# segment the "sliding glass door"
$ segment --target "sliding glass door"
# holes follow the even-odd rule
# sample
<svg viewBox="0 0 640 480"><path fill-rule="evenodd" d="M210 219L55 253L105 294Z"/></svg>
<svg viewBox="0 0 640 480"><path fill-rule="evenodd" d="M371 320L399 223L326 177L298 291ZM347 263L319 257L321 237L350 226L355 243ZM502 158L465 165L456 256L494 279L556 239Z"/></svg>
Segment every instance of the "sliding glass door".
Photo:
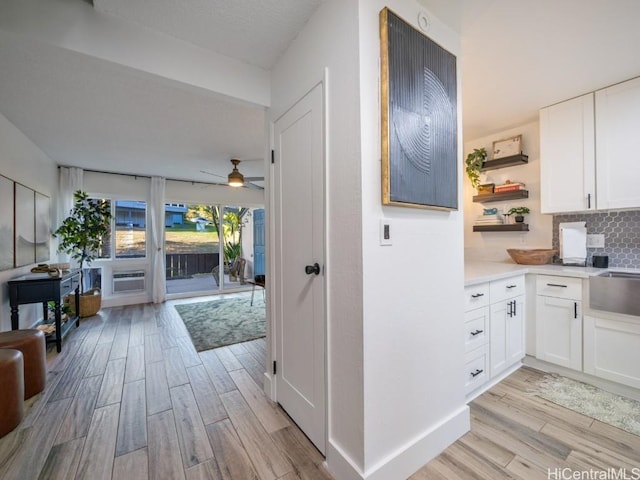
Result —
<svg viewBox="0 0 640 480"><path fill-rule="evenodd" d="M241 291L251 287L245 280L253 278L254 266L254 256L253 239L254 235L253 216L254 208L238 206L177 204L165 204L165 244L167 280L166 284L167 294L186 295L203 295L226 291Z"/></svg>

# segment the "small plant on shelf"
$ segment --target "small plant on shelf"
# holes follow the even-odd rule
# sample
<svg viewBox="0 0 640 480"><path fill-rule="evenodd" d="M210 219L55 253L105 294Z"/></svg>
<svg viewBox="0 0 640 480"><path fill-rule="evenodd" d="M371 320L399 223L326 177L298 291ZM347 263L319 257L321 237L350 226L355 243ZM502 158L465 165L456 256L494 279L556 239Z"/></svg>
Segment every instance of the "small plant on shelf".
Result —
<svg viewBox="0 0 640 480"><path fill-rule="evenodd" d="M527 207L522 206L520 207L514 207L510 209L507 213L507 215L515 215L514 220L515 218L515 222L520 223L524 222L524 215L530 213L530 209Z"/></svg>
<svg viewBox="0 0 640 480"><path fill-rule="evenodd" d="M480 172L483 166L487 159L487 152L485 148L474 149L467 157L465 161L466 167L466 173L473 187L477 189L480 183Z"/></svg>

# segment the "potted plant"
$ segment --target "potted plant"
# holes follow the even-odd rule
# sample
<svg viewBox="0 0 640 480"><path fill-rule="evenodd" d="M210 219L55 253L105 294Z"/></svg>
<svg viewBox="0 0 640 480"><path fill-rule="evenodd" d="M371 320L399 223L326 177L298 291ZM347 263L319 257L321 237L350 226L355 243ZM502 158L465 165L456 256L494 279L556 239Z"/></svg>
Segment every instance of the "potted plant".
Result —
<svg viewBox="0 0 640 480"><path fill-rule="evenodd" d="M65 252L80 264L80 316L84 317L94 315L100 309L101 297L99 289L92 289L86 292L84 290L84 278L83 271L86 263L87 267L98 255L104 237L110 233L110 225L111 215L109 204L100 200L90 199L86 192L79 190L74 193L74 205L69 215L55 232L53 237L59 237L58 252Z"/></svg>
<svg viewBox="0 0 640 480"><path fill-rule="evenodd" d="M530 209L527 207L520 206L522 207L514 207L510 209L507 213L507 215L515 215L514 220L515 218L515 222L520 223L524 222L524 215L530 213Z"/></svg>
<svg viewBox="0 0 640 480"><path fill-rule="evenodd" d="M478 149L474 149L466 158L465 162L466 166L466 173L473 187L477 189L479 185L480 181L480 172L487 158L487 150L483 147Z"/></svg>

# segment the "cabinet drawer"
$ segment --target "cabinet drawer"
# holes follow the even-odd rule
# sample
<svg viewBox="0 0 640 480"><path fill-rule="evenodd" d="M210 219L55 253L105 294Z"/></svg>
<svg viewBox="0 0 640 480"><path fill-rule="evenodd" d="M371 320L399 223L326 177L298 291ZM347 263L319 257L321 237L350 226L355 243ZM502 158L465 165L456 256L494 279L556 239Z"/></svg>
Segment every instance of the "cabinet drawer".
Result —
<svg viewBox="0 0 640 480"><path fill-rule="evenodd" d="M511 298L525 293L525 279L524 275L520 275L501 280L492 281L490 284L490 291L491 303L499 302L508 298Z"/></svg>
<svg viewBox="0 0 640 480"><path fill-rule="evenodd" d="M483 283L481 284L465 287L465 311L469 311L478 308L489 305L489 294L490 292L489 283Z"/></svg>
<svg viewBox="0 0 640 480"><path fill-rule="evenodd" d="M73 276L73 277L62 280L60 284L60 292L61 296L68 295L66 294L72 293L79 284L79 276Z"/></svg>
<svg viewBox="0 0 640 480"><path fill-rule="evenodd" d="M488 353L487 346L485 345L465 355L465 365L464 369L465 381L465 394L468 394L489 380L488 373Z"/></svg>
<svg viewBox="0 0 640 480"><path fill-rule="evenodd" d="M582 301L582 280L578 278L544 275L537 275L536 280L536 291L537 295L542 295L552 297Z"/></svg>
<svg viewBox="0 0 640 480"><path fill-rule="evenodd" d="M464 326L465 332L465 352L469 352L487 343L488 339L487 330L489 322L489 314L490 310L488 306L465 313L465 322Z"/></svg>

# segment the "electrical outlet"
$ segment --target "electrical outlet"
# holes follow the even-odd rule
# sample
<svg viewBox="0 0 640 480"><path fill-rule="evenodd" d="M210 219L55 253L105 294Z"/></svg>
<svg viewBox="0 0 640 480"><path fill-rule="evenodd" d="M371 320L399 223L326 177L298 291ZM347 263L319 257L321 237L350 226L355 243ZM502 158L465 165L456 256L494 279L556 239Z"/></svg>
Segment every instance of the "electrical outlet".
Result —
<svg viewBox="0 0 640 480"><path fill-rule="evenodd" d="M605 246L605 238L604 234L588 234L587 237L587 245L585 246L592 248L604 248Z"/></svg>

